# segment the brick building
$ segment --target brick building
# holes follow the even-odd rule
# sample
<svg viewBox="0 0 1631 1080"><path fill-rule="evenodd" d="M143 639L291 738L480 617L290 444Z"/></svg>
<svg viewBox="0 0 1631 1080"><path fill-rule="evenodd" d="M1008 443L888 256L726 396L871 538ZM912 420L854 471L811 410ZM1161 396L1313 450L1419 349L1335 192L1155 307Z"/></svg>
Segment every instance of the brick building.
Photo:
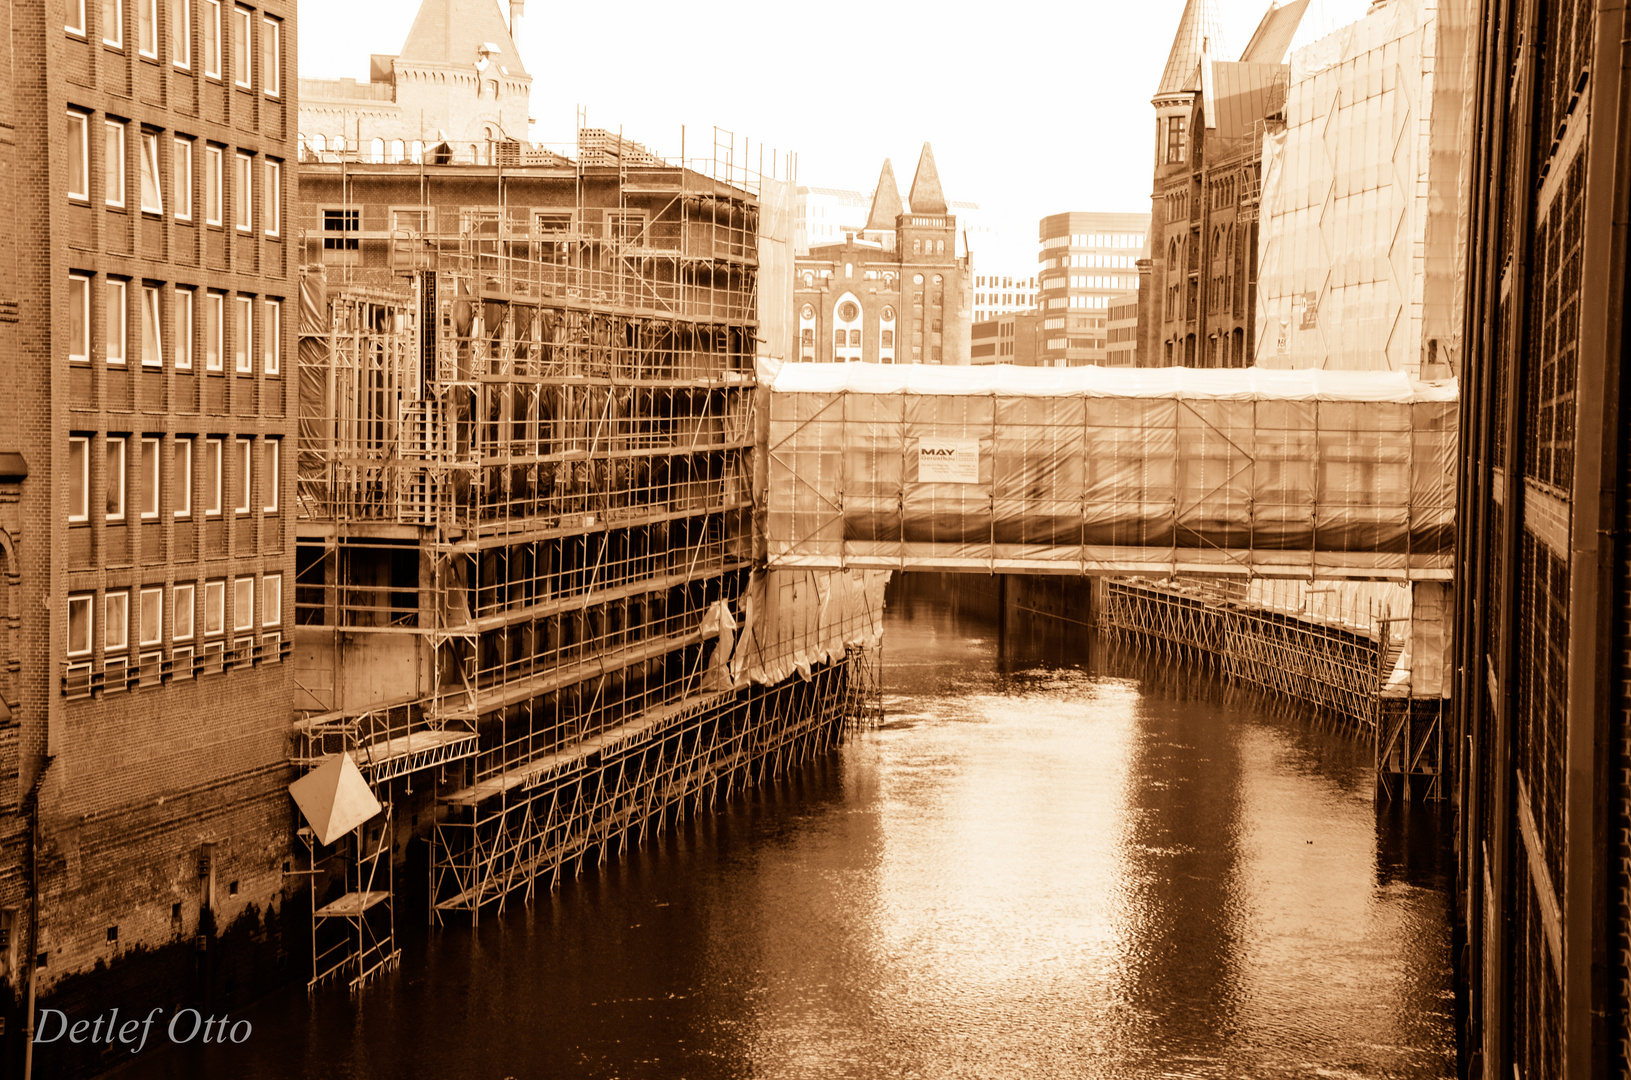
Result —
<svg viewBox="0 0 1631 1080"><path fill-rule="evenodd" d="M971 364L1010 364L1034 366L1040 363L1042 324L1042 317L1036 312L1011 312L973 323L971 330Z"/></svg>
<svg viewBox="0 0 1631 1080"><path fill-rule="evenodd" d="M859 360L889 363L967 364L970 360L971 275L969 257L956 255L956 220L945 198L929 144L924 144L909 194L909 209L903 206L890 163L885 161L864 230L846 233L842 243L813 244L809 254L795 260L794 298L799 340L795 355L805 361Z"/></svg>
<svg viewBox="0 0 1631 1080"><path fill-rule="evenodd" d="M33 974L41 1001L80 1014L202 999L244 1002L283 962L278 921L289 851L286 632L295 570L287 464L294 431L291 382L294 251L287 209L293 196L295 5L289 1L11 4L0 98L1 205L11 218L0 255L0 334L14 365L0 413L0 556L4 561L0 678L0 917L6 925L4 969L14 1003ZM40 1074L63 1075L98 1064L63 1047L39 1049ZM7 1057L19 1053L24 1023L6 1023Z"/></svg>

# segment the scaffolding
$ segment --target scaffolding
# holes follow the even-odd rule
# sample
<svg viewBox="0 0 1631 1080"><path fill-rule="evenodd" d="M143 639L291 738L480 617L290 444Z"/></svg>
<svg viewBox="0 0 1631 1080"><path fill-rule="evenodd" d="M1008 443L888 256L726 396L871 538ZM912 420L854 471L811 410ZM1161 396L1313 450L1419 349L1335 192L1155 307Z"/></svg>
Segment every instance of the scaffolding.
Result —
<svg viewBox="0 0 1631 1080"><path fill-rule="evenodd" d="M848 714L876 696L865 691L881 623L882 576L826 589L845 598L793 643L800 661L778 666L787 619L766 621L782 585L754 574L756 366L761 347L758 184L731 183L679 165L632 165L625 154L615 167L482 172L391 166L330 168L341 206L315 209L304 222L298 474L297 681L306 708L293 756L306 767L346 752L387 805L394 785L435 792L429 824L431 918L532 897L539 883L784 769L833 745ZM469 206L471 185L492 174L496 187L489 201ZM321 204L324 173L303 180L303 193ZM396 204L404 185L420 192L417 210ZM727 153L716 172L740 180L743 173ZM375 944L349 921L359 949Z"/></svg>

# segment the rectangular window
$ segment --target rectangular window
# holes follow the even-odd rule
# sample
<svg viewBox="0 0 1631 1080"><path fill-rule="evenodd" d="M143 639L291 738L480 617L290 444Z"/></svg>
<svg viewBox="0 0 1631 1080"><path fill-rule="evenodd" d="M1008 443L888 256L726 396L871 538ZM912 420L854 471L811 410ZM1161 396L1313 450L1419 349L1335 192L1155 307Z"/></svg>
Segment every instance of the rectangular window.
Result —
<svg viewBox="0 0 1631 1080"><path fill-rule="evenodd" d="M222 148L214 146L206 146L204 177L204 211L206 224L218 226L222 224L222 198L223 194L222 159L223 153Z"/></svg>
<svg viewBox="0 0 1631 1080"><path fill-rule="evenodd" d="M263 371L270 376L280 375L281 355L281 302L277 300L266 300L262 332L263 340Z"/></svg>
<svg viewBox="0 0 1631 1080"><path fill-rule="evenodd" d="M106 120L105 125L105 152L104 171L105 203L110 206L121 207L125 206L125 125L120 121Z"/></svg>
<svg viewBox="0 0 1631 1080"><path fill-rule="evenodd" d="M140 591L139 620L139 644L143 646L159 645L162 640L162 622L163 588L158 588L145 588Z"/></svg>
<svg viewBox="0 0 1631 1080"><path fill-rule="evenodd" d="M251 508L252 458L253 449L251 439L240 438L236 440L238 497L235 509L238 514L248 514Z"/></svg>
<svg viewBox="0 0 1631 1080"><path fill-rule="evenodd" d="M91 286L91 278L81 275L70 275L68 291L68 346L70 362L89 363L90 307L89 294Z"/></svg>
<svg viewBox="0 0 1631 1080"><path fill-rule="evenodd" d="M175 66L183 68L191 68L191 0L170 0L170 22L172 45L172 60Z"/></svg>
<svg viewBox="0 0 1631 1080"><path fill-rule="evenodd" d="M204 459L202 464L204 488L203 497L203 508L206 516L220 516L222 509L223 456L221 439L206 439L204 450Z"/></svg>
<svg viewBox="0 0 1631 1080"><path fill-rule="evenodd" d="M220 0L203 0L204 75L219 79L221 75L221 25Z"/></svg>
<svg viewBox="0 0 1631 1080"><path fill-rule="evenodd" d="M252 12L245 8L235 7L233 11L233 71L235 85L247 88L251 86L251 66L250 68Z"/></svg>
<svg viewBox="0 0 1631 1080"><path fill-rule="evenodd" d="M323 212L324 250L358 250L358 240L353 234L360 230L360 211L353 209L325 209Z"/></svg>
<svg viewBox="0 0 1631 1080"><path fill-rule="evenodd" d="M204 346L206 365L206 371L219 372L223 370L224 356L224 295L217 293L206 293L204 336Z"/></svg>
<svg viewBox="0 0 1631 1080"><path fill-rule="evenodd" d="M89 438L80 436L69 438L68 477L68 519L70 523L89 521L89 491L90 485L89 462Z"/></svg>
<svg viewBox="0 0 1631 1080"><path fill-rule="evenodd" d="M142 438L141 443L141 496L142 502L140 516L144 519L158 519L160 512L161 476L159 451L160 447L160 438Z"/></svg>
<svg viewBox="0 0 1631 1080"><path fill-rule="evenodd" d="M106 299L105 323L106 335L106 360L109 365L123 365L126 359L127 331L126 282L118 279L108 279L105 293Z"/></svg>
<svg viewBox="0 0 1631 1080"><path fill-rule="evenodd" d="M174 139L174 162L173 202L175 209L175 217L179 220L192 220L192 140L178 137Z"/></svg>
<svg viewBox="0 0 1631 1080"><path fill-rule="evenodd" d="M276 626L281 624L281 574L267 574L262 578L261 620L263 626Z"/></svg>
<svg viewBox="0 0 1631 1080"><path fill-rule="evenodd" d="M128 649L129 599L129 591L120 591L105 593L104 620L105 624L104 635L105 652L112 653Z"/></svg>
<svg viewBox="0 0 1631 1080"><path fill-rule="evenodd" d="M265 234L269 236L276 236L280 234L281 222L281 162L268 159L265 163L265 174L263 186L263 222Z"/></svg>
<svg viewBox="0 0 1631 1080"><path fill-rule="evenodd" d="M90 654L92 645L94 594L71 595L68 599L67 656L77 656Z"/></svg>
<svg viewBox="0 0 1631 1080"><path fill-rule="evenodd" d="M252 364L253 312L254 298L240 295L235 297L235 323L234 330L235 372L242 374L249 374L253 372Z"/></svg>
<svg viewBox="0 0 1631 1080"><path fill-rule="evenodd" d="M122 48L123 40L123 0L103 0L102 34L104 43L117 48Z"/></svg>
<svg viewBox="0 0 1631 1080"><path fill-rule="evenodd" d="M68 198L89 201L89 162L88 139L89 117L84 113L69 109L67 113L68 123L68 148L69 158L68 181Z"/></svg>
<svg viewBox="0 0 1631 1080"><path fill-rule="evenodd" d="M158 54L158 37L157 0L137 0L138 8L138 46L140 54L157 60Z"/></svg>
<svg viewBox="0 0 1631 1080"><path fill-rule="evenodd" d="M280 460L280 441L276 439L264 439L266 451L265 471L263 477L266 501L263 509L266 514L276 514L279 508Z"/></svg>
<svg viewBox="0 0 1631 1080"><path fill-rule="evenodd" d="M236 164L235 177L235 226L240 231L252 230L252 157L243 153L237 153L235 160Z"/></svg>
<svg viewBox="0 0 1631 1080"><path fill-rule="evenodd" d="M142 286L142 344L141 361L143 366L162 367L160 307L160 289L153 286Z"/></svg>
<svg viewBox="0 0 1631 1080"><path fill-rule="evenodd" d="M243 631L254 628L253 614L255 579L251 576L235 578L234 583L234 631Z"/></svg>
<svg viewBox="0 0 1631 1080"><path fill-rule="evenodd" d="M264 90L267 95L275 97L281 94L281 21L266 16L263 20L262 55L262 73Z"/></svg>
<svg viewBox="0 0 1631 1080"><path fill-rule="evenodd" d="M185 518L191 515L192 478L193 474L193 440L189 438L178 438L175 443L175 487L176 509L172 512L175 518Z"/></svg>
<svg viewBox="0 0 1631 1080"><path fill-rule="evenodd" d="M225 581L211 581L205 583L204 610L204 633L206 637L217 636L224 632Z"/></svg>
<svg viewBox="0 0 1631 1080"><path fill-rule="evenodd" d="M173 640L178 641L190 640L194 635L195 586L189 583L178 584L173 587Z"/></svg>
<svg viewBox="0 0 1631 1080"><path fill-rule="evenodd" d="M159 133L143 131L142 136L141 175L141 207L144 212L162 214L163 210L160 178L159 141Z"/></svg>
<svg viewBox="0 0 1631 1080"><path fill-rule="evenodd" d="M125 516L126 482L126 443L123 438L109 436L106 441L106 506L105 519L110 520L123 520Z"/></svg>
<svg viewBox="0 0 1631 1080"><path fill-rule="evenodd" d="M67 7L67 19L64 26L66 31L83 37L86 32L85 23L86 17L85 0L68 0Z"/></svg>
<svg viewBox="0 0 1631 1080"><path fill-rule="evenodd" d="M193 365L194 289L175 289L175 367L179 370L190 370Z"/></svg>

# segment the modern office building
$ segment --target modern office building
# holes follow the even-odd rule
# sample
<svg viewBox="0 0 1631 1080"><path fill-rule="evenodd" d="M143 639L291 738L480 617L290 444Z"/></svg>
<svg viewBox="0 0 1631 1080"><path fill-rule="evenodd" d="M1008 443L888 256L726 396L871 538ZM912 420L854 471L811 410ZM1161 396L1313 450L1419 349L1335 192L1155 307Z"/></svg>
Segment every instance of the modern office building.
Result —
<svg viewBox="0 0 1631 1080"><path fill-rule="evenodd" d="M973 280L974 320L980 322L1007 314L1032 310L1036 302L1037 277L1034 273L1000 274L974 273Z"/></svg>
<svg viewBox="0 0 1631 1080"><path fill-rule="evenodd" d="M1138 304L1139 294L1137 289L1110 297L1106 320L1105 366L1142 366L1138 350Z"/></svg>
<svg viewBox="0 0 1631 1080"><path fill-rule="evenodd" d="M943 193L930 146L924 144L909 194L910 210L903 203L887 161L862 230L846 233L843 242L813 246L809 254L795 261L794 301L798 332L797 359L805 361L859 360L890 363L966 364L970 361L971 281L968 257L956 255L956 220Z"/></svg>
<svg viewBox="0 0 1631 1080"><path fill-rule="evenodd" d="M1038 285L1035 307L1043 317L1043 344L1040 361L1045 366L1071 366L1105 363L1106 319L1111 296L1138 286L1137 261L1143 249L1150 220L1146 214L1068 212L1044 217L1039 224Z"/></svg>
<svg viewBox="0 0 1631 1080"><path fill-rule="evenodd" d="M843 242L845 235L864 231L871 199L860 191L836 188L799 185L796 189L794 233L795 256L807 256L812 246ZM889 180L893 183L893 173L888 171Z"/></svg>

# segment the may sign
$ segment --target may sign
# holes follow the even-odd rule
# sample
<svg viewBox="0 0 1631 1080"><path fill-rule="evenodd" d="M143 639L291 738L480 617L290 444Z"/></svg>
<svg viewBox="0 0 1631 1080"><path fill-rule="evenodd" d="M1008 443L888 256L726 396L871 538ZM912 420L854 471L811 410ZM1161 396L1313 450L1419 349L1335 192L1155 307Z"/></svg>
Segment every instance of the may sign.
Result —
<svg viewBox="0 0 1631 1080"><path fill-rule="evenodd" d="M919 439L918 481L932 482L974 484L979 482L979 439Z"/></svg>

